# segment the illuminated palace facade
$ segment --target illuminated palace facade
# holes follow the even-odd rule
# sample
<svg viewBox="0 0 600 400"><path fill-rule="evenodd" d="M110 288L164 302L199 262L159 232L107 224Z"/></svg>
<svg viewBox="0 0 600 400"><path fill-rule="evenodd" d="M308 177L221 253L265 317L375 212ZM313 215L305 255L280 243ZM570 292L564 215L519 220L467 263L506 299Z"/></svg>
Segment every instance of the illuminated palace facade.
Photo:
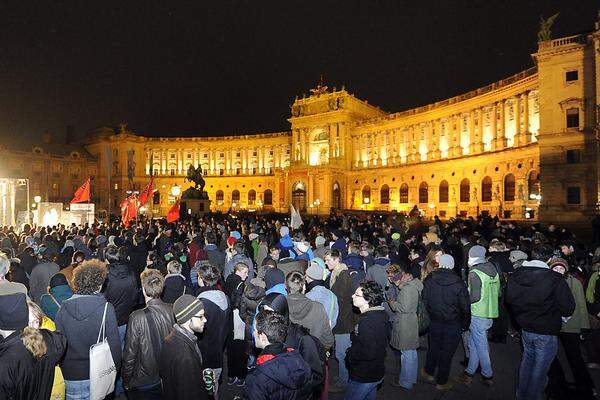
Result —
<svg viewBox="0 0 600 400"><path fill-rule="evenodd" d="M97 160L99 173L96 181L101 204L108 204L109 182L105 171L109 171L112 209L126 196L126 190L142 190L153 172L158 192L147 212L163 216L175 200L171 188L176 185L186 188L184 180L188 165L201 166L212 210L269 210L287 212L291 203L304 212L325 214L333 210L372 210L409 212L415 205L429 216L474 216L483 212L507 218L561 221L583 221L595 212L598 201L598 121L600 32L597 25L594 32L540 42L534 55L534 67L500 81L459 96L402 112L388 113L356 97L344 89L338 90L319 85L310 96L296 99L291 108L290 131L284 132L218 137L154 138L137 135L123 128L119 134L107 128L94 131L85 149ZM132 172L132 180L128 179L128 165Z"/></svg>

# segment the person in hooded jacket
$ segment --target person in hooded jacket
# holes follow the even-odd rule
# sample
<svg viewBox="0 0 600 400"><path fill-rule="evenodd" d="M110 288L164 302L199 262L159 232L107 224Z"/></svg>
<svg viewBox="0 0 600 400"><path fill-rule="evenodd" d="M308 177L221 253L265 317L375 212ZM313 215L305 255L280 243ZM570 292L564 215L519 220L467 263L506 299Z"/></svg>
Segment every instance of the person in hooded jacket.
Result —
<svg viewBox="0 0 600 400"><path fill-rule="evenodd" d="M50 280L48 291L47 293L41 296L40 304L41 308L47 317L54 321L56 319L56 315L62 304L66 300L72 297L73 293L65 276L60 273L56 273Z"/></svg>
<svg viewBox="0 0 600 400"><path fill-rule="evenodd" d="M202 302L207 320L204 332L199 338L199 346L202 354L204 367L212 369L215 377L214 382L214 398L218 399L219 382L223 366L224 351L228 335L231 328L231 311L228 299L223 291L214 289L201 292L197 298ZM210 268L214 274L218 274L218 270L211 265Z"/></svg>
<svg viewBox="0 0 600 400"><path fill-rule="evenodd" d="M375 249L375 257L371 266L367 268L366 279L377 282L384 290L388 283L387 269L391 264L389 257L389 250L387 246L380 246Z"/></svg>
<svg viewBox="0 0 600 400"><path fill-rule="evenodd" d="M65 355L61 362L61 368L65 380L67 400L85 398L89 397L90 374L89 367L90 363L89 356L90 345L96 344L101 327L104 313L106 308L106 336L115 366L119 371L121 360L121 347L116 315L113 305L109 303L101 293L101 289L108 273L105 264L97 260L89 260L81 264L75 271L73 281L76 295L64 301L56 317L56 329L66 337L68 345Z"/></svg>
<svg viewBox="0 0 600 400"><path fill-rule="evenodd" d="M318 339L310 334L306 328L289 320L289 310L287 298L282 294L274 293L266 296L259 306L261 310L273 311L283 316L286 323L287 329L286 337L284 343L285 347L290 347L296 349L310 368L312 377L311 384L314 399L319 399L326 388L327 380L326 374L327 364L327 355L325 349Z"/></svg>
<svg viewBox="0 0 600 400"><path fill-rule="evenodd" d="M353 289L357 288L359 283L366 278L366 273L365 264L363 259L360 255L360 244L357 242L351 242L348 248L348 254L343 259L343 263L347 266L353 282Z"/></svg>
<svg viewBox="0 0 600 400"><path fill-rule="evenodd" d="M254 332L256 347L262 350L256 361L255 369L250 370L246 379L245 392L246 397L250 400L308 400L312 397L311 376L311 369L298 351L284 345L287 334L287 328L285 317L277 312L262 310L257 314Z"/></svg>
<svg viewBox="0 0 600 400"><path fill-rule="evenodd" d="M498 271L494 264L486 260L486 250L483 246L475 245L469 251L468 265L470 269L468 277L468 286L471 303L471 321L468 345L469 349L469 362L463 374L457 380L462 384L470 385L477 368L481 366L481 373L484 385L491 386L493 382L493 373L490 359L487 332L491 327L494 319L498 317L498 300L500 293L500 279Z"/></svg>
<svg viewBox="0 0 600 400"><path fill-rule="evenodd" d="M29 292L30 296L34 302L39 305L40 303L40 298L46 291L51 277L55 274L59 272L59 266L52 261L53 255L48 247L44 246L40 246L39 251L39 263L34 267L30 276L30 285Z"/></svg>
<svg viewBox="0 0 600 400"><path fill-rule="evenodd" d="M290 236L290 232L288 227L286 226L282 226L279 231L280 233L280 238L277 244L280 250L286 250L289 252L293 252L294 246L294 244Z"/></svg>
<svg viewBox="0 0 600 400"><path fill-rule="evenodd" d="M125 247L118 248L114 246L109 246L106 250L105 255L108 262L108 275L106 284L103 292L106 300L112 304L116 313L119 333L121 340L121 348L123 347L128 319L130 314L136 306L138 298L138 292L134 276L129 267L127 257L127 251Z"/></svg>
<svg viewBox="0 0 600 400"><path fill-rule="evenodd" d="M546 381L546 376L558 349L558 335L562 327L563 317L568 317L572 315L575 309L575 300L564 278L559 274L550 270L547 263L553 255L553 251L551 247L544 245L538 245L532 249L532 261L525 261L508 279L506 297L506 301L511 307L517 322L522 327L522 337L523 351L516 393L516 399L536 399L541 397Z"/></svg>
<svg viewBox="0 0 600 400"><path fill-rule="evenodd" d="M21 293L0 296L0 350L0 399L20 400L49 399L52 391L55 369L58 362L63 355L66 347L66 341L63 335L29 326L30 318L26 296Z"/></svg>
<svg viewBox="0 0 600 400"><path fill-rule="evenodd" d="M328 317L322 304L311 300L304 294L306 282L303 274L299 272L292 272L286 276L285 284L288 295L288 300L290 321L306 328L312 336L316 337L321 343L325 349L332 349L334 342L334 338Z"/></svg>
<svg viewBox="0 0 600 400"><path fill-rule="evenodd" d="M74 243L72 239L67 239L57 258L57 262L61 270L62 269L68 267L71 263L72 258L75 251L74 247Z"/></svg>
<svg viewBox="0 0 600 400"><path fill-rule="evenodd" d="M452 358L461 339L461 331L466 331L470 323L470 299L466 285L458 275L453 271L454 265L454 260L451 255L443 254L439 260L439 267L433 271L423 283L422 300L430 318L429 337L429 345L424 368L420 371L421 379L436 386L437 390L448 390L453 387L448 382Z"/></svg>

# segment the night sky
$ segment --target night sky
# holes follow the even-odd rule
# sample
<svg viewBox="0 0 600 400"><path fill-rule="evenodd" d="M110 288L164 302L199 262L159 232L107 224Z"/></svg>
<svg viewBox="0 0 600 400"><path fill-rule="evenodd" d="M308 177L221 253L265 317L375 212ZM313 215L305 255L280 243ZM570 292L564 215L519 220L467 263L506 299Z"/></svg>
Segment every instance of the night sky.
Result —
<svg viewBox="0 0 600 400"><path fill-rule="evenodd" d="M380 1L374 0L352 1L216 1L198 0L184 4L167 1L79 1L39 1L13 7L4 4L0 10L0 136L4 142L15 136L35 139L48 129L58 140L71 124L79 137L97 126L115 126L124 121L138 134L162 136L214 135L288 130L289 106L296 95L309 92L323 73L329 87L344 85L357 96L392 113L457 95L503 78L534 65L530 56L536 49L539 16L561 12L553 28L554 38L593 29L599 2L586 0L548 1Z"/></svg>

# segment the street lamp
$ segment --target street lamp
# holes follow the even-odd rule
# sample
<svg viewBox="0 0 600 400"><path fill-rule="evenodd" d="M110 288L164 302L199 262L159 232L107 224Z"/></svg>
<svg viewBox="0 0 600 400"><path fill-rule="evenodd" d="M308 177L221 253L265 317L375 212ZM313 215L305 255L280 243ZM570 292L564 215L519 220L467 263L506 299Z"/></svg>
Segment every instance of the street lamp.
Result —
<svg viewBox="0 0 600 400"><path fill-rule="evenodd" d="M171 193L174 197L178 197L180 195L181 191L181 187L178 185L176 184L171 187Z"/></svg>
<svg viewBox="0 0 600 400"><path fill-rule="evenodd" d="M41 197L40 195L36 195L35 197L34 195L34 201L37 205L38 204L41 202Z"/></svg>
<svg viewBox="0 0 600 400"><path fill-rule="evenodd" d="M315 207L316 205L316 211L318 215L319 212L319 205L321 204L320 199L317 198L314 202Z"/></svg>

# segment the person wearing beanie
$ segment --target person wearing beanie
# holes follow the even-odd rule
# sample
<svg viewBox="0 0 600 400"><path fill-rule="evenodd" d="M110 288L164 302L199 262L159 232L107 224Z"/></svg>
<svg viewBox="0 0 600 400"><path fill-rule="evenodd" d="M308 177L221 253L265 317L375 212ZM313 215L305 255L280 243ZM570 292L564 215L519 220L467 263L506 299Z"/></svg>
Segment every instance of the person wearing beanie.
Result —
<svg viewBox="0 0 600 400"><path fill-rule="evenodd" d="M526 253L520 250L514 250L510 252L509 256L509 260L513 265L513 269L516 269L522 266L522 263L528 259L528 257Z"/></svg>
<svg viewBox="0 0 600 400"><path fill-rule="evenodd" d="M565 373L557 355L553 361L548 372L549 384L546 392L553 398L571 398L592 399L595 385L586 366L581 350L580 341L582 330L590 330L590 324L583 287L578 279L569 274L569 264L564 258L552 258L548 263L551 270L563 275L575 300L575 311L569 320L563 320L561 330L558 336L575 382L575 386L572 390L566 380Z"/></svg>
<svg viewBox="0 0 600 400"><path fill-rule="evenodd" d="M329 249L325 246L326 240L322 235L318 235L315 239L315 249L313 250L313 254L315 258L319 258L324 259L326 254Z"/></svg>
<svg viewBox="0 0 600 400"><path fill-rule="evenodd" d="M490 359L487 332L492 326L493 319L498 317L498 299L500 295L500 278L495 265L490 262L486 261L486 249L478 244L469 249L468 267L469 266L468 284L471 306L471 320L468 344L469 352L469 362L463 374L457 378L457 381L466 385L470 385L478 367L481 367L481 375L485 386L493 386L493 373Z"/></svg>
<svg viewBox="0 0 600 400"><path fill-rule="evenodd" d="M550 270L547 263L553 255L553 249L546 245L536 245L532 250L532 261L524 261L522 266L509 276L507 284L506 297L506 303L511 307L514 317L521 328L523 349L516 394L519 399L534 399L541 398L547 381L547 374L551 364L557 353L558 347L558 336L562 327L563 317L570 317L575 310L576 304L572 294L564 278L559 274Z"/></svg>
<svg viewBox="0 0 600 400"><path fill-rule="evenodd" d="M276 268L269 268L265 275L265 294L275 293L279 293L287 296L287 292L285 288L285 274L280 269Z"/></svg>
<svg viewBox="0 0 600 400"><path fill-rule="evenodd" d="M294 244L289 234L289 228L286 226L282 226L279 231L280 235L280 238L277 244L277 245L281 251L286 250L289 252L293 251L294 247Z"/></svg>
<svg viewBox="0 0 600 400"><path fill-rule="evenodd" d="M312 254L312 250L307 242L301 241L295 243L295 247L294 250L296 254L295 260L304 260L309 261L313 259L314 257Z"/></svg>
<svg viewBox="0 0 600 400"><path fill-rule="evenodd" d="M305 292L307 298L322 304L328 317L331 328L335 326L339 314L339 310L337 298L333 292L325 286L325 276L326 276L324 263L321 259L315 258L311 262L309 267L306 272L306 288Z"/></svg>
<svg viewBox="0 0 600 400"><path fill-rule="evenodd" d="M196 333L202 334L207 320L204 314L204 307L202 302L194 296L186 294L178 298L173 305L173 313L176 321L170 333L164 340L160 354L159 369L159 374L162 379L163 395L165 399L184 400L198 399L205 400L211 399L207 388L212 388L213 382L208 382L213 378L211 370L205 371L202 355L198 343ZM198 381L198 377L204 377L204 381Z"/></svg>
<svg viewBox="0 0 600 400"><path fill-rule="evenodd" d="M429 315L430 320L429 335L429 346L424 367L420 373L422 380L432 384L436 384L436 388L441 391L450 390L452 386L448 381L451 363L454 354L461 339L461 332L468 329L470 322L470 301L467 287L460 277L453 271L454 265L454 258L447 254L441 254L439 264L439 268L435 269L423 283L422 300Z"/></svg>
<svg viewBox="0 0 600 400"><path fill-rule="evenodd" d="M41 296L40 305L46 316L54 321L57 313L64 301L72 297L73 293L67 279L61 272L53 276L50 280L47 293Z"/></svg>

